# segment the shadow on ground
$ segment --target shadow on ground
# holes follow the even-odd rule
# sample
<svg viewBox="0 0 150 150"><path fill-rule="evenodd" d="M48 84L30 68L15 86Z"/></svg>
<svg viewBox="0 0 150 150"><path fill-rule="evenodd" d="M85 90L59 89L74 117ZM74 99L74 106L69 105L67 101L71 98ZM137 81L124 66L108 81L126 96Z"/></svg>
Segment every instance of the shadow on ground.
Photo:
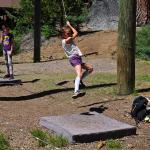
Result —
<svg viewBox="0 0 150 150"><path fill-rule="evenodd" d="M75 90L72 88L62 88L60 89L56 89L44 91L36 93L31 94L29 95L14 97L10 97L4 96L0 97L0 101L21 101L34 99L39 98L50 95L59 93L63 92L67 92ZM116 83L110 83L106 84L102 84L94 85L86 87L86 89L93 89L98 88L109 87L117 85ZM78 108L87 107L94 105L99 104L110 102L110 100L107 101L94 103L83 106L78 107ZM136 91L138 92L149 92L150 90L150 88L146 88L148 89L140 89ZM29 82L33 83L38 81L40 79L36 79L32 81L24 81L24 83L28 83ZM121 99L116 99L112 101L117 101Z"/></svg>
<svg viewBox="0 0 150 150"><path fill-rule="evenodd" d="M91 115L95 115L95 113L99 113L98 114L102 113L107 109L109 108L107 107L103 107L105 106L101 105L97 107L91 107L89 110L89 112L84 112L79 114L81 115L85 115L90 116Z"/></svg>
<svg viewBox="0 0 150 150"><path fill-rule="evenodd" d="M5 82L4 80L2 83L0 81L0 87L3 86L9 86L22 85L25 83L35 83L39 81L41 79L35 79L26 81L16 80L18 82L11 82L11 80L7 79L9 80Z"/></svg>
<svg viewBox="0 0 150 150"><path fill-rule="evenodd" d="M14 97L0 97L0 101L18 101L29 100L43 97L49 95L55 94L63 92L67 92L75 90L72 88L62 88L60 89L56 89L44 91L36 93L31 94L29 95ZM89 89L100 88L114 86L117 84L115 83L107 83L109 84L104 84L94 85L86 87L86 89Z"/></svg>
<svg viewBox="0 0 150 150"><path fill-rule="evenodd" d="M147 88L143 89L139 89L135 91L139 93L146 92L150 92L150 88Z"/></svg>

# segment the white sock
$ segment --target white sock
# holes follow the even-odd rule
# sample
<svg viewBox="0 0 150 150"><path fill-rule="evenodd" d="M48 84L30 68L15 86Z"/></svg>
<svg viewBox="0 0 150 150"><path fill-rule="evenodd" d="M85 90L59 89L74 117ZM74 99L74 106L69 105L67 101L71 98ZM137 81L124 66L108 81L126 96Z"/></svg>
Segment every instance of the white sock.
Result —
<svg viewBox="0 0 150 150"><path fill-rule="evenodd" d="M75 94L78 90L79 91L80 78L80 77L77 76L75 80L75 87L74 92Z"/></svg>
<svg viewBox="0 0 150 150"><path fill-rule="evenodd" d="M82 76L82 80L88 76L90 74L88 70L84 71L84 72Z"/></svg>
<svg viewBox="0 0 150 150"><path fill-rule="evenodd" d="M13 73L13 70L12 59L10 55L6 55L8 56L8 67L10 75L14 74Z"/></svg>

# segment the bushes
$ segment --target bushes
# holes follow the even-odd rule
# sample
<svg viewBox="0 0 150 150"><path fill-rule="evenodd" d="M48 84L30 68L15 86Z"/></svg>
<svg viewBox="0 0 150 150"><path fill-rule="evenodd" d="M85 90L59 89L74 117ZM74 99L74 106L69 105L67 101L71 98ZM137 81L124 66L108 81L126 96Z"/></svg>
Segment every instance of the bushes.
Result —
<svg viewBox="0 0 150 150"><path fill-rule="evenodd" d="M16 29L12 30L11 32L14 36L14 47L13 54L17 54L21 52L20 49L21 42L22 38L23 34L22 36Z"/></svg>
<svg viewBox="0 0 150 150"><path fill-rule="evenodd" d="M123 149L122 146L121 142L117 140L110 139L110 141L109 139L106 143L106 150L122 150Z"/></svg>
<svg viewBox="0 0 150 150"><path fill-rule="evenodd" d="M65 22L64 13L62 5L62 2L59 0L44 0L46 1L41 1L41 19L42 33L47 37L54 34L56 30L56 27L59 26L63 25ZM19 32L20 30L20 33L26 33L28 30L29 29L33 28L34 20L34 1L32 0L21 0L21 8L17 9L10 13L16 18L16 27ZM70 16L71 22L72 20L77 24L79 24L83 22L85 17L87 16L87 9L84 3L84 0L78 0L74 1L70 0L64 0L65 4L66 13Z"/></svg>
<svg viewBox="0 0 150 150"><path fill-rule="evenodd" d="M137 32L136 45L136 55L139 59L140 58L147 60L150 60L150 25L149 25L142 27L142 28L141 30Z"/></svg>
<svg viewBox="0 0 150 150"><path fill-rule="evenodd" d="M54 27L50 25L43 25L41 29L41 32L44 37L48 39L49 38L54 35L56 35L57 32L56 31Z"/></svg>
<svg viewBox="0 0 150 150"><path fill-rule="evenodd" d="M4 134L0 133L0 150L10 150L10 145L7 139Z"/></svg>
<svg viewBox="0 0 150 150"><path fill-rule="evenodd" d="M43 147L50 144L55 147L58 147L59 148L67 146L69 144L68 140L64 137L63 136L51 135L39 129L33 129L31 132L32 136L38 140L39 143L40 144L38 145Z"/></svg>

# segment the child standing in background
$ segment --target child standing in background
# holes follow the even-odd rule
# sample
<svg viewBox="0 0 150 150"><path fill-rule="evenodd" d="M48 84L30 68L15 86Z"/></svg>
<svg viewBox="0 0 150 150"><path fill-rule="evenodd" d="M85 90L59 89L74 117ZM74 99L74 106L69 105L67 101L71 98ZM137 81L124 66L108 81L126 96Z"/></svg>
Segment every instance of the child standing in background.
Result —
<svg viewBox="0 0 150 150"><path fill-rule="evenodd" d="M13 48L13 34L10 33L9 28L5 26L5 27L2 28L3 31L2 32L1 41L2 39L3 54L5 57L7 71L6 69L6 76L5 74L4 78L14 79L13 72L12 56Z"/></svg>
<svg viewBox="0 0 150 150"><path fill-rule="evenodd" d="M73 66L76 72L75 84L74 93L72 97L72 98L76 98L83 94L84 93L80 91L80 85L83 86L85 85L82 82L83 79L89 74L93 71L93 69L92 65L87 64L82 62L82 57L81 59L82 54L80 50L76 45L74 41L75 38L77 37L78 33L72 26L68 20L67 22L67 26L63 27L62 30L62 46L65 51L66 54L69 59L70 64ZM83 73L82 70L85 69L85 70Z"/></svg>

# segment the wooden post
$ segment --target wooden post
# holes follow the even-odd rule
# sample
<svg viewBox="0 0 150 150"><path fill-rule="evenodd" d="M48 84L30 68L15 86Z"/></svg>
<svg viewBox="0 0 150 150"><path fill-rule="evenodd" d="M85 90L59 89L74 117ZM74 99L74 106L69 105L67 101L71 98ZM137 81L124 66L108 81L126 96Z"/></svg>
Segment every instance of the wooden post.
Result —
<svg viewBox="0 0 150 150"><path fill-rule="evenodd" d="M117 66L117 74L118 90L118 94L121 95L127 95L133 93L135 88L135 45L136 27L136 0L120 0L119 7L120 5L120 10L118 32L119 34L118 39Z"/></svg>
<svg viewBox="0 0 150 150"><path fill-rule="evenodd" d="M41 29L40 25L41 27L40 21L41 17L40 19L41 13L41 0L34 0L34 8L35 6L34 11L34 62L40 62L40 53L41 39Z"/></svg>

